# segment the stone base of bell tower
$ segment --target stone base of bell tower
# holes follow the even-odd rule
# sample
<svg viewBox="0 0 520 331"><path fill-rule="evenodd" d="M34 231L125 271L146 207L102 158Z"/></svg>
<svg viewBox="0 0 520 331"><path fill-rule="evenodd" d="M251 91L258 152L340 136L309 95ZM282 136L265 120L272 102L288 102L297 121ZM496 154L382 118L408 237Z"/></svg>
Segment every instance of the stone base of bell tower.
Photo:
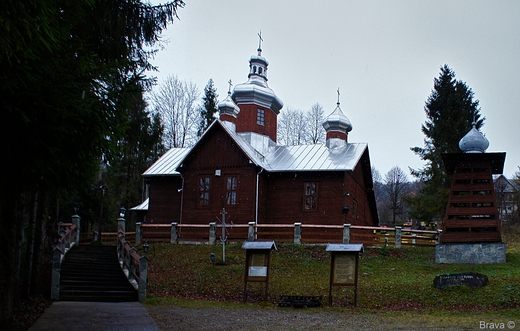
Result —
<svg viewBox="0 0 520 331"><path fill-rule="evenodd" d="M505 263L506 261L506 243L498 242L489 242L485 243L444 243L436 245L435 256L435 263L449 263L453 264L457 263L478 264Z"/></svg>

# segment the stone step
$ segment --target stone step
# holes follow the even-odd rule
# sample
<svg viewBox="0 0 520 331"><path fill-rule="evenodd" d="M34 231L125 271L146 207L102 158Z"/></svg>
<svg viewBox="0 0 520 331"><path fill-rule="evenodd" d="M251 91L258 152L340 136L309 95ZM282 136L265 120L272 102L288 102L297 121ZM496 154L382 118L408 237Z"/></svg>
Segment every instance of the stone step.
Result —
<svg viewBox="0 0 520 331"><path fill-rule="evenodd" d="M81 245L74 247L66 254L61 267L60 278L60 300L65 301L79 301L116 302L137 301L137 292L127 279L119 264L116 247L112 246L95 246Z"/></svg>

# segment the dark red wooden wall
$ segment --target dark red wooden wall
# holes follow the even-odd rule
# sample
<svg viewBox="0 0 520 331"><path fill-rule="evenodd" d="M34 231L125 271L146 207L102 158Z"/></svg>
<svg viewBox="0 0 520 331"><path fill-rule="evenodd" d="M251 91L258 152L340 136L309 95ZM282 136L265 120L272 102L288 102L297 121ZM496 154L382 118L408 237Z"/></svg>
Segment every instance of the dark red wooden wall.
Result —
<svg viewBox="0 0 520 331"><path fill-rule="evenodd" d="M367 150L354 171L332 171L284 172L270 173L254 165L239 147L220 126L214 126L188 155L180 168L184 179L184 189L182 195L177 191L182 185L182 177L157 177L149 179L150 187L150 203L148 217L149 222L171 223L180 221L181 203L182 199L182 224L206 224L219 221L221 209L226 208L228 223L243 224L255 221L257 175L259 178L259 203L258 220L259 224L292 224L296 222L307 224L324 224L339 225L347 223L355 225L377 225L377 211L374 215L375 202L367 192L373 192L370 174L370 165ZM306 182L318 182L317 211L304 211L304 186ZM237 205L226 205L226 185L228 176L238 177ZM199 180L201 176L210 177L211 183L209 206L199 205ZM347 206L351 209L345 216L342 212L342 206ZM220 170L220 175L216 175L216 170Z"/></svg>
<svg viewBox="0 0 520 331"><path fill-rule="evenodd" d="M146 179L147 184L149 184L149 206L146 219L148 223L165 223L180 222L180 208L181 194L178 190L182 188L182 180L180 176L162 176L160 177L150 177Z"/></svg>
<svg viewBox="0 0 520 331"><path fill-rule="evenodd" d="M237 132L254 132L265 135L269 136L273 141L277 142L277 115L271 110L267 108L251 104L240 104L240 112L236 121L236 128ZM265 125L257 125L257 109L263 109L265 117Z"/></svg>

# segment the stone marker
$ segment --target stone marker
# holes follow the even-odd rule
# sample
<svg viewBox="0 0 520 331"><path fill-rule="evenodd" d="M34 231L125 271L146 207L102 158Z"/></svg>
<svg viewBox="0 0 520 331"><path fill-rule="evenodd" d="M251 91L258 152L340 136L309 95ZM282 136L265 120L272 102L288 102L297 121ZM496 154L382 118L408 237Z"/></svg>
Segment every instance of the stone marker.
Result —
<svg viewBox="0 0 520 331"><path fill-rule="evenodd" d="M443 289L447 287L465 285L473 288L486 286L488 283L488 277L482 274L471 272L467 272L469 273L449 274L437 275L434 279L434 285L436 288Z"/></svg>

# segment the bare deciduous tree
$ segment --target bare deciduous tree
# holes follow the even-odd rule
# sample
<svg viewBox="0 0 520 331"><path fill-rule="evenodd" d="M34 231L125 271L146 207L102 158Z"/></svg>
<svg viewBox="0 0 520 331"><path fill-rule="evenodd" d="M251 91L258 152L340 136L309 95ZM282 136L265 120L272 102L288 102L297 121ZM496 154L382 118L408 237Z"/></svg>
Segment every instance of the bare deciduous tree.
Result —
<svg viewBox="0 0 520 331"><path fill-rule="evenodd" d="M326 134L322 124L325 120L323 107L318 103L317 103L312 106L310 111L307 115L308 131L308 143L314 144L321 143L325 142L325 138Z"/></svg>
<svg viewBox="0 0 520 331"><path fill-rule="evenodd" d="M167 77L163 82L159 84L158 90L151 94L152 111L160 115L165 128L164 137L164 144L166 148L183 147L188 147L194 144L196 140L197 127L200 115L198 111L197 102L199 100L200 92L195 84L187 81L181 81L174 75Z"/></svg>
<svg viewBox="0 0 520 331"><path fill-rule="evenodd" d="M407 176L401 168L397 167L393 167L385 176L385 189L387 196L387 208L390 209L392 218L392 224L396 225L397 214L401 220L403 218L403 209L404 205L402 197L408 193L409 186L409 182Z"/></svg>
<svg viewBox="0 0 520 331"><path fill-rule="evenodd" d="M282 112L279 118L278 125L278 143L285 145L298 145L306 143L305 137L307 133L307 124L305 114L302 110L294 110L288 109Z"/></svg>

